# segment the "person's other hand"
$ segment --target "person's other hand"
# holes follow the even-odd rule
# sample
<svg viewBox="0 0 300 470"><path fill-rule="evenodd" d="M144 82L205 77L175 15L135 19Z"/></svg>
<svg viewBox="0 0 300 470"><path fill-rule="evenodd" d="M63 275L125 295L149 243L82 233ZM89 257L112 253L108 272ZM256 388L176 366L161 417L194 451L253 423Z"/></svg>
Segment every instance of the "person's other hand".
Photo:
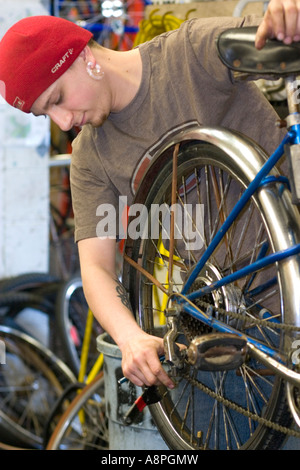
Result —
<svg viewBox="0 0 300 470"><path fill-rule="evenodd" d="M255 41L255 46L259 49L263 48L268 38L275 38L287 44L298 41L300 40L300 0L271 0L261 23L258 28Z"/></svg>

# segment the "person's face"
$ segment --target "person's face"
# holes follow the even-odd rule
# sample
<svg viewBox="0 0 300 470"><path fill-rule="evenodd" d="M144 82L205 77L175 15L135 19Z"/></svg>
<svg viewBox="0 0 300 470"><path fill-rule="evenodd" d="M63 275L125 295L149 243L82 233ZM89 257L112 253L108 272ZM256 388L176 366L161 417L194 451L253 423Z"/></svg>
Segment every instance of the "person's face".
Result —
<svg viewBox="0 0 300 470"><path fill-rule="evenodd" d="M42 115L47 115L64 131L70 130L74 126L80 127L87 123L89 123L95 127L100 126L107 118L110 111L109 104L108 95L105 91L104 80L98 81L91 79L86 71L85 59L79 56L70 68L39 97L34 103L31 109L32 113L37 116Z"/></svg>

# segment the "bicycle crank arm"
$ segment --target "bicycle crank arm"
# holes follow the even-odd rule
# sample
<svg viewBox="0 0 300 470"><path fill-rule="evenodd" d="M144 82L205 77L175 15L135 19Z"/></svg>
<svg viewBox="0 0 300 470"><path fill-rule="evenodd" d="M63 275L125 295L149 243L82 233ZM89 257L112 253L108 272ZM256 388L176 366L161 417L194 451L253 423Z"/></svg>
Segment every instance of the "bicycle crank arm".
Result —
<svg viewBox="0 0 300 470"><path fill-rule="evenodd" d="M282 378L288 382L296 386L300 387L300 374L292 370L283 364L274 359L251 343L247 343L248 350L251 355L262 363L270 368L274 373Z"/></svg>

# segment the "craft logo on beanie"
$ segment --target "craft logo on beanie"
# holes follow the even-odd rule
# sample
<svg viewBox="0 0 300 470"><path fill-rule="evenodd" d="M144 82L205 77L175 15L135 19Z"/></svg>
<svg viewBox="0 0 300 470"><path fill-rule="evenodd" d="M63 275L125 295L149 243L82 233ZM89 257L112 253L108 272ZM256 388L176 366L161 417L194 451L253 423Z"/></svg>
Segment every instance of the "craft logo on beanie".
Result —
<svg viewBox="0 0 300 470"><path fill-rule="evenodd" d="M67 59L69 59L69 56L73 54L73 49L69 49L63 56L61 60L56 64L55 65L51 70L52 73L56 73L59 68L64 64Z"/></svg>
<svg viewBox="0 0 300 470"><path fill-rule="evenodd" d="M22 19L10 28L5 34L0 42L0 82L5 85L0 87L0 94L10 105L23 111L29 113L32 106L36 99L70 67L85 47L92 37L92 33L69 21L61 18L46 16L35 16Z"/></svg>
<svg viewBox="0 0 300 470"><path fill-rule="evenodd" d="M16 97L13 103L13 106L17 108L18 109L22 110L25 104L26 103L17 96Z"/></svg>

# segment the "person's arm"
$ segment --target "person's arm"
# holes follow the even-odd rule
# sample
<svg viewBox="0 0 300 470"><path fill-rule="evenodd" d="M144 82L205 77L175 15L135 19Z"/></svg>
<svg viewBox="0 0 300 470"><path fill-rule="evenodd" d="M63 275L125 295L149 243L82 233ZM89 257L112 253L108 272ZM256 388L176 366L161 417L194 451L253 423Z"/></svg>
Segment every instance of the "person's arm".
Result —
<svg viewBox="0 0 300 470"><path fill-rule="evenodd" d="M262 21L257 31L255 44L258 49L263 48L268 38L276 38L284 43L289 44L300 40L300 3L296 0L270 0L266 11Z"/></svg>
<svg viewBox="0 0 300 470"><path fill-rule="evenodd" d="M163 343L162 339L147 334L138 326L130 309L125 290L118 280L115 273L115 250L116 242L112 239L104 239L92 238L82 240L78 242L82 278L85 295L89 305L95 317L107 333L111 336L122 352L122 367L124 375L135 384L139 386L144 385L148 386L161 383L169 387L173 387L173 383L163 368L158 356L163 354Z"/></svg>

